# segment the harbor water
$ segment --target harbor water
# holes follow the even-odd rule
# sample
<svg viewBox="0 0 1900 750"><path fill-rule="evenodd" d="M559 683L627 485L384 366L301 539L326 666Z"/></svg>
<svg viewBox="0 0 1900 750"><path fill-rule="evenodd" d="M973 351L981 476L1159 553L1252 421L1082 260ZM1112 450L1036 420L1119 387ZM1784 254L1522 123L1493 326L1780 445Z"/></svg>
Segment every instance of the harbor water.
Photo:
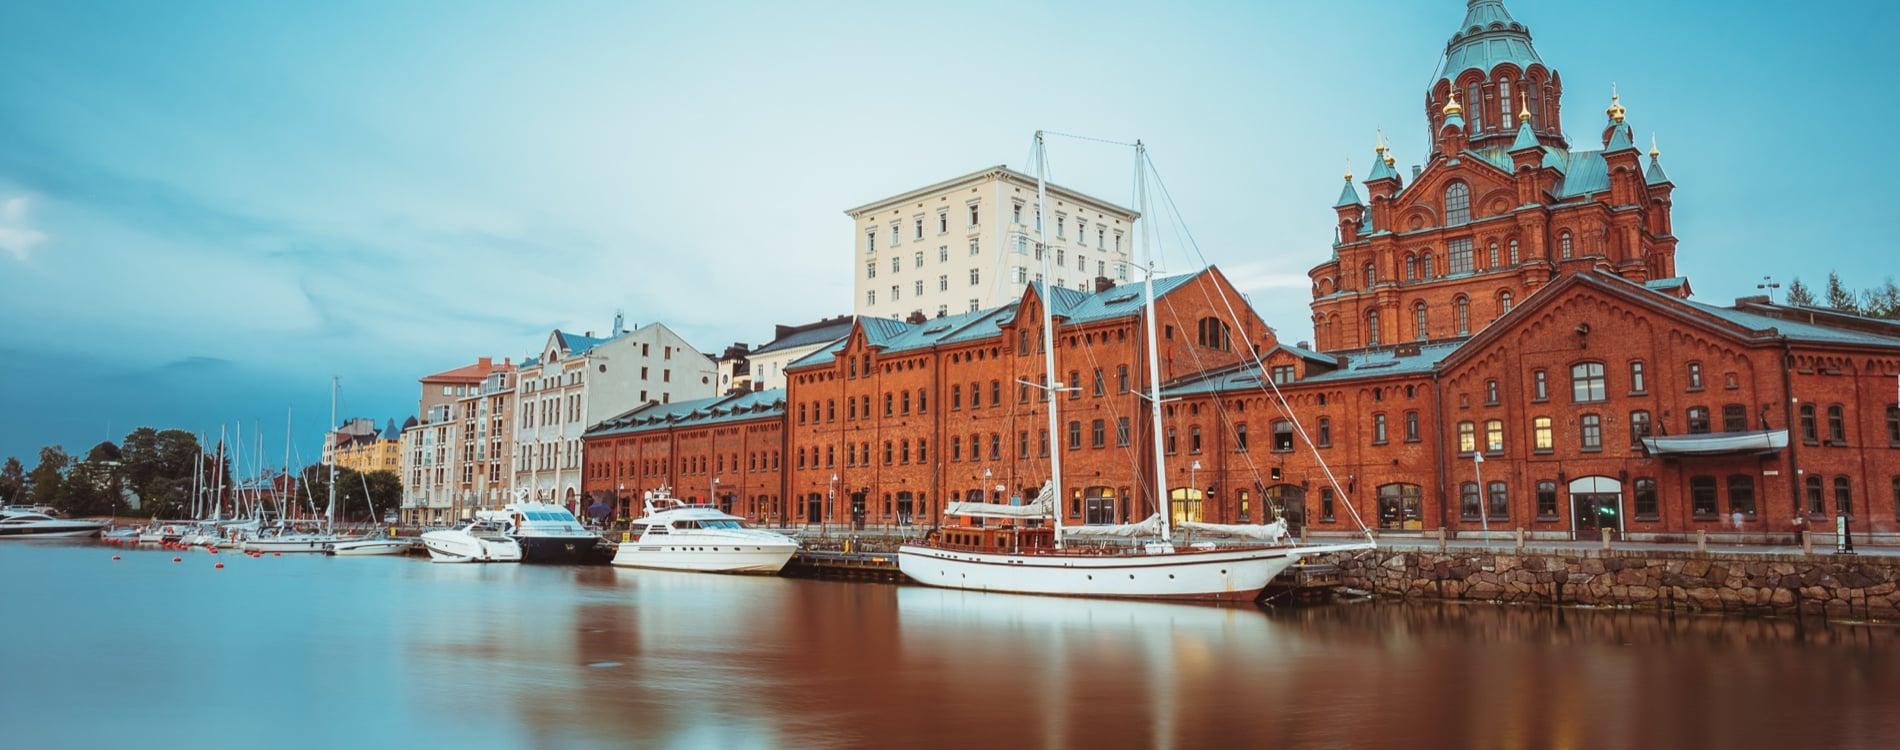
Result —
<svg viewBox="0 0 1900 750"><path fill-rule="evenodd" d="M415 558L262 557L22 541L0 545L0 627L7 648L0 674L0 743L8 747L236 747L795 747L1377 747L1478 748L1889 747L1900 734L1900 627L1677 615L1649 612L1368 601L1292 608L1226 607L989 595L885 584L686 574L599 567L431 564Z"/></svg>

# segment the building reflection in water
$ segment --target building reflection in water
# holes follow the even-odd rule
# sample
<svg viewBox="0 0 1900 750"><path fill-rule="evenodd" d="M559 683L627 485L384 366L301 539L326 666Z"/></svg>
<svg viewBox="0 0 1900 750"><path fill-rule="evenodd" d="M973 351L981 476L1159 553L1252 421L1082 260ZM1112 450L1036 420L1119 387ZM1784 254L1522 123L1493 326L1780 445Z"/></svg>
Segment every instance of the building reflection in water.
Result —
<svg viewBox="0 0 1900 750"><path fill-rule="evenodd" d="M936 589L596 568L549 574L524 568L512 585L480 586L412 632L412 682L439 716L505 720L526 744L599 743L682 746L1193 747L1222 745L1502 747L1727 746L1851 746L1880 743L1900 732L1900 629L1611 611L1377 602L1279 610L989 595Z"/></svg>

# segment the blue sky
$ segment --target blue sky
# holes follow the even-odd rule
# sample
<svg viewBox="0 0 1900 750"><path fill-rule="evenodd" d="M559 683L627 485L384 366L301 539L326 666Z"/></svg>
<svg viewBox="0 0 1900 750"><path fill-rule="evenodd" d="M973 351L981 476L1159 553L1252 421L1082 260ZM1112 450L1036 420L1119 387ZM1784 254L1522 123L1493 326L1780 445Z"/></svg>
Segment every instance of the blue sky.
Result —
<svg viewBox="0 0 1900 750"><path fill-rule="evenodd" d="M1145 141L1208 258L1230 272L1287 340L1307 339L1305 270L1327 256L1341 169L1349 157L1363 175L1377 128L1391 136L1402 169L1425 154L1422 98L1463 2L818 4L712 3L8 3L0 7L0 349L0 454L27 455L49 441L76 451L142 423L209 431L241 419L272 436L267 455L281 456L284 410L294 408L302 455L313 452L332 374L342 377L344 414L399 418L415 409L415 377L485 355L522 357L554 326L605 331L618 308L634 322L664 321L707 348L768 338L772 326L849 310L852 230L843 208L994 163L1022 166L1036 128ZM1675 192L1680 269L1708 302L1752 293L1762 273L1819 279L1830 267L1867 284L1893 272L1893 241L1859 230L1881 210L1864 172L1881 168L1900 54L1875 30L1896 28L1900 14L1888 3L1677 2L1506 2L1566 82L1565 122L1574 142L1591 142L1614 80L1640 138L1657 133ZM1059 182L1128 202L1128 155L1106 147L1057 140L1050 155Z"/></svg>

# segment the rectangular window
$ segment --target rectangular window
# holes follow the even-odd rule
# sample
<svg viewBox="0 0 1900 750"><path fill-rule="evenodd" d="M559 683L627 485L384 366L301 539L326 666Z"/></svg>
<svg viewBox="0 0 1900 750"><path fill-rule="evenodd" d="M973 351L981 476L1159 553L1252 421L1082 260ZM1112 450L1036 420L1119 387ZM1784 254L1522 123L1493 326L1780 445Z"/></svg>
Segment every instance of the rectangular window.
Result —
<svg viewBox="0 0 1900 750"><path fill-rule="evenodd" d="M1325 448L1331 446L1331 425L1329 417L1319 417L1317 420L1317 435L1315 439L1317 447Z"/></svg>
<svg viewBox="0 0 1900 750"><path fill-rule="evenodd" d="M1081 422L1078 420L1068 422L1068 450L1079 450L1081 446L1082 436Z"/></svg>
<svg viewBox="0 0 1900 750"><path fill-rule="evenodd" d="M1475 422L1464 421L1457 424L1457 436L1458 452L1462 454L1469 454L1475 452L1477 443Z"/></svg>
<svg viewBox="0 0 1900 750"><path fill-rule="evenodd" d="M1541 416L1533 418L1533 447L1536 452L1551 452L1554 448L1554 439L1552 427L1552 421L1550 417Z"/></svg>
<svg viewBox="0 0 1900 750"><path fill-rule="evenodd" d="M901 272L901 257L893 256L891 259L891 272Z"/></svg>
<svg viewBox="0 0 1900 750"><path fill-rule="evenodd" d="M1274 383L1279 384L1285 384L1292 383L1295 379L1295 367L1291 365L1276 365L1271 368L1271 377Z"/></svg>
<svg viewBox="0 0 1900 750"><path fill-rule="evenodd" d="M1743 432L1748 430L1746 407L1740 404L1730 404L1723 407L1723 432Z"/></svg>
<svg viewBox="0 0 1900 750"><path fill-rule="evenodd" d="M1500 481L1492 481L1487 484L1487 495L1490 506L1488 512L1491 521L1508 520L1509 515L1508 492L1507 483Z"/></svg>
<svg viewBox="0 0 1900 750"><path fill-rule="evenodd" d="M1335 496L1333 490L1329 487L1321 489L1320 496L1320 502L1321 520L1325 522L1333 522L1335 519ZM1896 483L1900 483L1899 479Z"/></svg>
<svg viewBox="0 0 1900 750"><path fill-rule="evenodd" d="M1642 448L1642 439L1651 435L1651 420L1649 411L1639 410L1631 412L1629 416L1630 434L1630 444L1632 449Z"/></svg>
<svg viewBox="0 0 1900 750"><path fill-rule="evenodd" d="M1686 412L1687 432L1691 434L1703 434L1711 432L1710 413L1708 407L1689 407Z"/></svg>
<svg viewBox="0 0 1900 750"><path fill-rule="evenodd" d="M1641 394L1646 393L1646 378L1645 365L1642 360L1634 360L1629 363L1630 377L1630 393L1635 394Z"/></svg>
<svg viewBox="0 0 1900 750"><path fill-rule="evenodd" d="M866 264L866 278L875 278L876 276L877 264L874 262L870 262Z"/></svg>
<svg viewBox="0 0 1900 750"><path fill-rule="evenodd" d="M1713 519L1717 514L1717 486L1716 479L1711 476L1695 476L1690 479L1691 512L1694 517L1700 519Z"/></svg>
<svg viewBox="0 0 1900 750"><path fill-rule="evenodd" d="M1536 513L1539 521L1549 521L1557 519L1557 483L1549 480L1537 481L1535 486L1536 502Z"/></svg>
<svg viewBox="0 0 1900 750"><path fill-rule="evenodd" d="M1405 425L1405 440L1408 442L1416 442L1420 440L1419 412L1415 411L1408 411L1404 413Z"/></svg>
<svg viewBox="0 0 1900 750"><path fill-rule="evenodd" d="M1118 417L1116 431L1116 443L1118 447L1127 447L1130 443L1130 422L1128 417Z"/></svg>
<svg viewBox="0 0 1900 750"><path fill-rule="evenodd" d="M1574 402L1581 403L1601 402L1607 398L1607 388L1603 363L1587 362L1574 365L1571 369Z"/></svg>
<svg viewBox="0 0 1900 750"><path fill-rule="evenodd" d="M1738 513L1751 518L1756 515L1755 496L1755 479L1753 475L1745 474L1733 474L1727 477L1727 486L1729 501L1729 513L1734 514Z"/></svg>
<svg viewBox="0 0 1900 750"><path fill-rule="evenodd" d="M969 286L980 286L980 270L973 268L969 270ZM972 310L976 309L973 299Z"/></svg>
<svg viewBox="0 0 1900 750"><path fill-rule="evenodd" d="M1503 420L1488 420L1485 425L1486 452L1492 454L1501 454L1504 449Z"/></svg>
<svg viewBox="0 0 1900 750"><path fill-rule="evenodd" d="M1466 521L1477 522L1481 520L1480 514L1481 510L1478 484L1474 482L1465 482L1460 485L1460 498L1461 518Z"/></svg>
<svg viewBox="0 0 1900 750"><path fill-rule="evenodd" d="M1659 516L1659 510L1656 480L1648 478L1637 478L1634 483L1633 497L1635 517L1639 520L1656 520Z"/></svg>
<svg viewBox="0 0 1900 750"><path fill-rule="evenodd" d="M1533 391L1532 396L1534 401L1544 401L1548 399L1548 380L1546 371L1540 369L1533 371L1532 375L1533 383Z"/></svg>
<svg viewBox="0 0 1900 750"><path fill-rule="evenodd" d="M1096 419L1091 421L1090 443L1092 448L1103 448L1106 444L1106 436L1105 421L1101 419Z"/></svg>
<svg viewBox="0 0 1900 750"><path fill-rule="evenodd" d="M1373 445L1381 445L1386 444L1388 440L1386 415L1382 413L1374 413L1373 418L1372 441Z"/></svg>
<svg viewBox="0 0 1900 750"><path fill-rule="evenodd" d="M1468 238L1450 240L1448 244L1449 262L1449 275L1466 274L1473 272L1473 251L1472 240Z"/></svg>
<svg viewBox="0 0 1900 750"><path fill-rule="evenodd" d="M1199 454L1202 449L1202 439L1201 428L1197 425L1189 427L1189 443L1190 453Z"/></svg>
<svg viewBox="0 0 1900 750"><path fill-rule="evenodd" d="M1900 406L1891 405L1886 408L1886 424L1889 442L1890 446L1900 447Z"/></svg>
<svg viewBox="0 0 1900 750"><path fill-rule="evenodd" d="M1128 393L1130 389L1129 367L1126 365L1119 365L1117 370L1118 388L1118 393ZM1900 444L1900 432L1896 432L1895 442ZM1900 430L1900 421L1896 421L1894 429ZM1896 412L1900 412L1900 410L1893 410Z"/></svg>
<svg viewBox="0 0 1900 750"><path fill-rule="evenodd" d="M1580 448L1585 451L1600 451L1602 447L1601 416L1596 414L1585 414L1580 416L1579 426Z"/></svg>

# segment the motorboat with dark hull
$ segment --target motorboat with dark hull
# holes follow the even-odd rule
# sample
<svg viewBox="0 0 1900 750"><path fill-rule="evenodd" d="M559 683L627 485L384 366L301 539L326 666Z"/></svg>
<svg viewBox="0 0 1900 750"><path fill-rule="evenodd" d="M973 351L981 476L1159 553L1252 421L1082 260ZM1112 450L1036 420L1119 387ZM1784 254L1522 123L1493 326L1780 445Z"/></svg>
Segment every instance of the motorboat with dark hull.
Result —
<svg viewBox="0 0 1900 750"><path fill-rule="evenodd" d="M522 563L539 564L606 564L612 560L617 547L587 528L565 506L527 501L508 503L500 510L478 511L478 517L490 524L500 528L520 546Z"/></svg>

